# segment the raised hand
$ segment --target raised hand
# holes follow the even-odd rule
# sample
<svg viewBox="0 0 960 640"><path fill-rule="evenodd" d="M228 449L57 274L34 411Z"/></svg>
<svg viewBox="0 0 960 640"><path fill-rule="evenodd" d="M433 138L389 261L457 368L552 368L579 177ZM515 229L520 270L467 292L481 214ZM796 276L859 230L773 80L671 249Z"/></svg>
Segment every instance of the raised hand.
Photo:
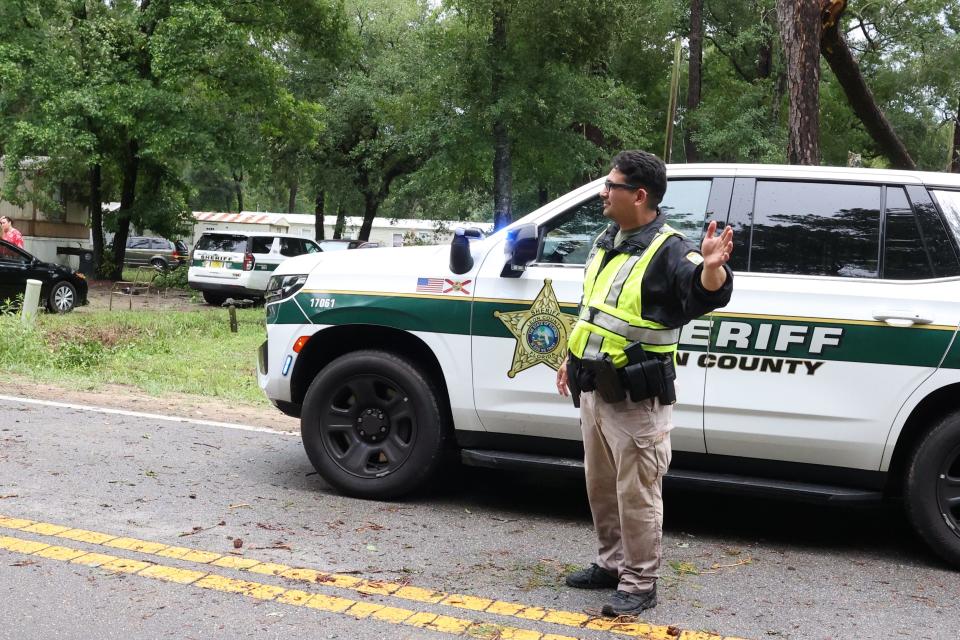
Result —
<svg viewBox="0 0 960 640"><path fill-rule="evenodd" d="M704 260L704 270L713 270L723 266L729 259L733 250L733 230L731 226L727 225L719 236L716 235L717 221L711 221L705 233L701 246L701 250Z"/></svg>
<svg viewBox="0 0 960 640"><path fill-rule="evenodd" d="M733 231L731 226L727 225L719 235L716 234L717 222L711 220L705 233L701 246L701 251L704 260L701 275L701 282L704 288L710 291L715 291L721 288L727 279L727 273L723 267L729 260L733 250Z"/></svg>

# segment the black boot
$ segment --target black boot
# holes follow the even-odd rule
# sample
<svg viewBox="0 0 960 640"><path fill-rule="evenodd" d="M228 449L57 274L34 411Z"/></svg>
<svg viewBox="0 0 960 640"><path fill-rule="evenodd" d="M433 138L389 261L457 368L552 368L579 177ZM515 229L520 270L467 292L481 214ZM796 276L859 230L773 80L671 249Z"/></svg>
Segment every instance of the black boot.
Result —
<svg viewBox="0 0 960 640"><path fill-rule="evenodd" d="M619 583L619 578L617 574L606 570L593 563L588 567L570 574L566 576L566 584L571 587L583 589L596 589L615 588Z"/></svg>
<svg viewBox="0 0 960 640"><path fill-rule="evenodd" d="M638 593L631 593L619 590L614 595L610 601L602 607L602 615L609 617L628 616L637 615L646 610L657 606L657 589L655 583L650 591Z"/></svg>

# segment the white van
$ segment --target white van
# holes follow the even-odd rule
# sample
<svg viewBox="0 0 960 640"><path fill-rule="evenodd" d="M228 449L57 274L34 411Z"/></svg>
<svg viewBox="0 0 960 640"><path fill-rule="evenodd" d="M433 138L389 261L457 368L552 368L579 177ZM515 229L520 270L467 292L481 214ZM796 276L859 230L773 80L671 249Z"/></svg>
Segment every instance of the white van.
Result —
<svg viewBox="0 0 960 640"><path fill-rule="evenodd" d="M204 233L198 240L193 251L188 276L188 283L191 288L201 291L206 302L213 305L220 305L228 298L263 298L270 277L279 264L288 258L323 251L314 241L293 235L261 232L242 232L227 231Z"/></svg>

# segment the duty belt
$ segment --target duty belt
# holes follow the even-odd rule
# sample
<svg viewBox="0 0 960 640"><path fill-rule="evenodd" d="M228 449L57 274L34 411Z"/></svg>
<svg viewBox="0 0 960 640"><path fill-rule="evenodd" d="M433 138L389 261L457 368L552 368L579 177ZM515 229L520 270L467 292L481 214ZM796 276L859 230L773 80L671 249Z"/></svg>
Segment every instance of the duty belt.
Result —
<svg viewBox="0 0 960 640"><path fill-rule="evenodd" d="M654 329L635 326L611 314L593 307L587 307L581 315L583 320L624 337L628 342L640 342L648 345L665 346L677 343L680 337L680 329Z"/></svg>

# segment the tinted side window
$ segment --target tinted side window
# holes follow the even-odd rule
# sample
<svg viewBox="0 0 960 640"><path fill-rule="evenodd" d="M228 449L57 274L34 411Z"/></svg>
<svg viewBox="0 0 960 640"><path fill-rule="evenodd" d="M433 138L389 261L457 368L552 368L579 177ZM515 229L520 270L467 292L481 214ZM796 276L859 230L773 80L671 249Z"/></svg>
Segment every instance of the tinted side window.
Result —
<svg viewBox="0 0 960 640"><path fill-rule="evenodd" d="M666 216L667 223L675 229L681 232L690 240L699 245L704 231L707 206L711 187L711 180L677 180L669 182L664 198L660 205L661 210Z"/></svg>
<svg viewBox="0 0 960 640"><path fill-rule="evenodd" d="M932 202L921 203L914 200L914 206L916 213L919 227L923 237L926 251L931 255L931 260L935 277L946 277L960 274L960 265L952 242L941 218Z"/></svg>
<svg viewBox="0 0 960 640"><path fill-rule="evenodd" d="M316 253L321 252L320 247L315 243L311 241L307 240L303 240L305 247L305 253Z"/></svg>
<svg viewBox="0 0 960 640"><path fill-rule="evenodd" d="M879 261L881 187L869 185L760 181L756 185L749 266L751 272L852 277L877 277Z"/></svg>
<svg viewBox="0 0 960 640"><path fill-rule="evenodd" d="M585 264L593 244L602 231L608 226L609 222L603 215L603 207L598 195L562 213L547 223L540 249L539 262L548 263L581 265Z"/></svg>
<svg viewBox="0 0 960 640"><path fill-rule="evenodd" d="M274 239L273 237L253 236L251 239L252 253L259 254L265 254L270 252Z"/></svg>
<svg viewBox="0 0 960 640"><path fill-rule="evenodd" d="M171 250L171 243L167 240L159 238L152 238L151 241L151 248L155 250Z"/></svg>
<svg viewBox="0 0 960 640"><path fill-rule="evenodd" d="M902 188L888 188L886 198L886 232L884 260L884 277L890 279L921 279L934 277L934 266L931 255L927 248L922 232L905 193Z"/></svg>
<svg viewBox="0 0 960 640"><path fill-rule="evenodd" d="M936 190L932 192L941 208L945 216L948 225L953 233L955 238L960 239L960 192Z"/></svg>
<svg viewBox="0 0 960 640"><path fill-rule="evenodd" d="M286 238L280 237L280 252L282 255L290 257L300 255L304 253L303 246L303 242L297 238Z"/></svg>
<svg viewBox="0 0 960 640"><path fill-rule="evenodd" d="M127 248L134 249L139 249L150 250L150 242L149 238L139 237L133 237L128 240L127 244Z"/></svg>
<svg viewBox="0 0 960 640"><path fill-rule="evenodd" d="M11 263L25 263L29 260L24 255L9 247L0 245L0 261Z"/></svg>

